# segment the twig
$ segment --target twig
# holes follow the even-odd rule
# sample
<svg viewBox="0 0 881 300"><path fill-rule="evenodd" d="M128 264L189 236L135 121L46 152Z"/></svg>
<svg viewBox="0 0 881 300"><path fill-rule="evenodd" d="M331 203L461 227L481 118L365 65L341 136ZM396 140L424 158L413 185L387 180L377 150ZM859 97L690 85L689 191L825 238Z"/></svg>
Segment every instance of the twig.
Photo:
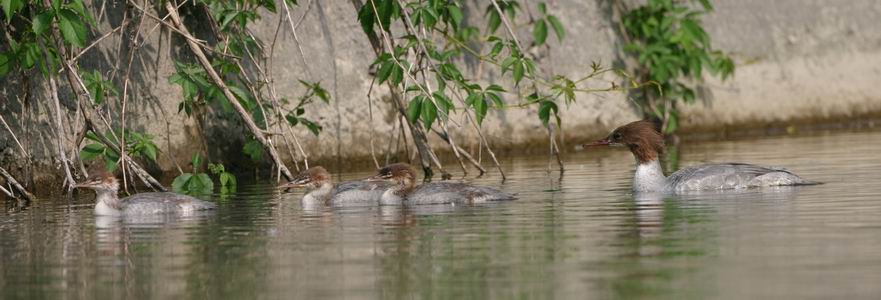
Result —
<svg viewBox="0 0 881 300"><path fill-rule="evenodd" d="M75 62L84 54L97 45L106 38L125 27L128 24L124 23L107 33L97 39L89 45L81 50L72 58L69 61ZM63 67L58 70L58 74L63 71Z"/></svg>
<svg viewBox="0 0 881 300"><path fill-rule="evenodd" d="M491 148L482 131L475 121L472 119L471 115L466 113L466 117L470 123L474 126L479 137L481 143L490 155L492 161L502 177L502 181L506 181L506 175L500 165L494 152ZM455 89L451 89L452 93L458 100L464 104L464 99Z"/></svg>
<svg viewBox="0 0 881 300"><path fill-rule="evenodd" d="M457 159L464 174L467 175L468 171L464 163L453 138L448 128L447 120L449 120L449 116L446 118L440 118L441 126L447 136L446 140L453 150L454 155ZM418 43L422 52L423 57L429 57L428 52L422 40L415 31L413 24L410 19L409 14L406 9L402 9L405 25L405 29L412 35L417 36ZM425 73L424 68L422 72L423 83L429 92L431 91L431 86ZM430 59L425 59L421 61L426 64L426 69L431 72L433 64ZM435 103L433 95L430 93L426 95L426 99L430 99L436 108L441 106L439 106ZM421 27L423 36L427 35L424 27ZM397 2L403 7L407 6L400 0Z"/></svg>
<svg viewBox="0 0 881 300"><path fill-rule="evenodd" d="M0 122L2 122L5 129L9 132L16 144L19 148L24 156L28 156L28 154L15 134L5 120L1 114L0 117Z"/></svg>
<svg viewBox="0 0 881 300"><path fill-rule="evenodd" d="M98 115L103 123L114 138L119 142L120 140L115 134L108 121L99 113L93 111L94 109L89 102L91 97L76 69L69 63L65 62L68 72L68 82L71 88L77 96L84 96L85 101L80 100L80 105L86 124L99 140L103 144L108 148L118 154L120 151L116 144L107 139L96 126L96 123L92 117L93 113ZM136 162L129 157L125 159L120 159L132 169L133 173L139 177L145 185L159 191L166 191L165 187L148 173ZM55 38L57 43L57 33L52 34L56 34ZM58 48L63 51L65 48Z"/></svg>
<svg viewBox="0 0 881 300"><path fill-rule="evenodd" d="M13 188L17 190L26 200L31 201L35 199L34 195L29 192L22 186L18 182L15 178L2 167L0 167L0 174L6 179L7 183L11 184Z"/></svg>
<svg viewBox="0 0 881 300"><path fill-rule="evenodd" d="M293 180L294 176L290 172L281 160L276 150L269 140L264 135L245 109L238 101L229 101L239 114L243 121L255 137L264 147L269 153L275 163L285 177L289 180ZM197 57L203 67L214 82L221 90L228 99L237 99L213 68L211 63L204 54L198 44L194 40L187 39L187 43L192 51ZM166 3L166 8L169 12L174 25L182 32L188 34L188 31L182 22L173 3L170 1Z"/></svg>
<svg viewBox="0 0 881 300"><path fill-rule="evenodd" d="M427 143L427 138L421 128L412 124L407 119L407 124L411 134L414 138L414 143L420 156L420 160L426 180L430 179L433 175L433 171L431 169L432 159L430 154L431 150ZM391 93L391 97L401 116L406 116L405 108L403 104L402 93L400 89L389 82L387 84ZM378 57L382 52L382 45L375 35L368 35L368 38L375 53ZM360 10L363 5L360 0L352 0L353 5L356 10Z"/></svg>
<svg viewBox="0 0 881 300"><path fill-rule="evenodd" d="M398 124L401 122L396 122L392 121L392 131L388 138L388 142L386 148L384 165L388 165L390 162L390 158L392 149L392 145L396 143L393 142L401 140L398 131ZM398 157L400 148L398 142L396 147L395 152L396 157Z"/></svg>
<svg viewBox="0 0 881 300"><path fill-rule="evenodd" d="M12 198L16 198L15 194L12 191L8 190L2 186L0 186L0 191L1 191L9 197Z"/></svg>
<svg viewBox="0 0 881 300"><path fill-rule="evenodd" d="M461 148L458 148L459 152L475 167L479 170L480 174L478 176L484 175L487 171L482 167L478 161L473 158L467 151ZM442 139L446 141L450 137L447 135L442 133L435 130L433 132ZM459 146L454 146L457 147Z"/></svg>
<svg viewBox="0 0 881 300"><path fill-rule="evenodd" d="M375 135L375 128L373 125L373 112L372 108L373 104L372 99L372 94L373 88L375 84L376 79L377 78L373 77L367 94L368 104L369 121L370 135L370 146L371 156L377 169L380 169L380 166L376 156L374 141Z"/></svg>
<svg viewBox="0 0 881 300"><path fill-rule="evenodd" d="M501 9L498 4L496 0L491 0L492 4L506 28L508 33L521 53L526 53L520 42L517 38L509 21L507 17ZM560 171L564 170L564 166L562 160L559 156L559 149L556 148L556 142L550 144L551 150L549 155L555 155L559 164ZM550 125L550 121L547 126L549 137L550 139L554 139ZM537 84L534 78L533 81L533 89L538 92Z"/></svg>
<svg viewBox="0 0 881 300"><path fill-rule="evenodd" d="M142 11L142 15L139 19L138 24L135 29L135 34L131 40L132 47L129 54L129 57L123 82L123 90L121 102L122 102L121 109L121 116L120 151L120 156L123 161L127 157L128 157L126 149L126 136L125 132L126 128L126 107L131 68L136 53L139 48L137 41L140 34L140 29L144 21L143 14L147 13ZM121 164L124 191L128 193L127 169L126 164ZM144 0L143 5L146 6L146 0Z"/></svg>
<svg viewBox="0 0 881 300"><path fill-rule="evenodd" d="M174 25L167 22L164 18L160 18L147 12L145 9L139 6L131 1L128 1L132 6L143 12L143 15L147 16L164 25L173 31L179 34L186 39L188 43L192 43L202 49L208 50L208 51L218 55L236 58L240 58L235 56L217 51L211 47L203 40L198 39L191 35L188 31L184 30L186 28L181 25L180 29ZM174 8L175 16L177 11L176 5L166 5L166 9L170 8ZM169 15L171 15L171 10L169 10Z"/></svg>
<svg viewBox="0 0 881 300"><path fill-rule="evenodd" d="M71 174L69 163L64 147L65 143L64 141L67 137L62 125L61 116L61 111L60 102L58 98L58 91L54 74L50 74L49 78L50 96L53 102L55 113L54 122L55 120L55 129L58 136L58 150L65 174L65 181L64 185L68 191L72 191L76 183Z"/></svg>
<svg viewBox="0 0 881 300"><path fill-rule="evenodd" d="M297 48L299 53L307 75L312 78L311 70L307 62L305 57L304 52L301 46L301 43L296 32L296 27L291 16L289 7L286 0L282 0L282 1L286 14L288 20L292 31L292 35L296 43Z"/></svg>

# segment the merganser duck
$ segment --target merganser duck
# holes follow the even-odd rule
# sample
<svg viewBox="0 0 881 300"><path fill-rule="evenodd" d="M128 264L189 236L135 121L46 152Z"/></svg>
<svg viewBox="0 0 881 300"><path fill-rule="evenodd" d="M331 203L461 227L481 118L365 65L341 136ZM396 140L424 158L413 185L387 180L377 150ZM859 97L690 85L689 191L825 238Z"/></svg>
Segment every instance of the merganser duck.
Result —
<svg viewBox="0 0 881 300"><path fill-rule="evenodd" d="M176 213L183 214L189 214L196 211L216 209L216 204L189 196L168 192L149 192L137 194L121 199L117 196L119 185L117 178L112 174L105 171L96 171L82 183L74 186L78 188L89 188L96 192L96 204L94 210L96 215L114 216L131 215L142 215Z"/></svg>
<svg viewBox="0 0 881 300"><path fill-rule="evenodd" d="M335 187L330 174L326 169L320 166L316 166L303 171L289 183L281 185L282 188L306 188L308 191L304 196L302 200L305 205L328 204L334 206L361 205L374 205L378 203L389 184L382 182L350 181L341 183Z"/></svg>
<svg viewBox="0 0 881 300"><path fill-rule="evenodd" d="M454 182L446 182L426 183L415 187L415 173L409 165L401 163L396 163L384 167L374 176L367 179L369 181L381 181L392 182L394 185L386 190L382 195L381 204L386 205L393 205L405 203L410 204L469 204L495 201L514 200L517 196L487 187L476 186L464 183Z"/></svg>
<svg viewBox="0 0 881 300"><path fill-rule="evenodd" d="M627 146L638 162L633 181L633 190L639 192L680 192L702 190L719 190L774 186L811 185L820 183L806 180L785 169L772 167L765 167L741 163L718 163L687 167L665 177L658 159L660 153L664 152L664 142L663 137L652 122L645 120L633 122L617 128L605 138L583 146Z"/></svg>

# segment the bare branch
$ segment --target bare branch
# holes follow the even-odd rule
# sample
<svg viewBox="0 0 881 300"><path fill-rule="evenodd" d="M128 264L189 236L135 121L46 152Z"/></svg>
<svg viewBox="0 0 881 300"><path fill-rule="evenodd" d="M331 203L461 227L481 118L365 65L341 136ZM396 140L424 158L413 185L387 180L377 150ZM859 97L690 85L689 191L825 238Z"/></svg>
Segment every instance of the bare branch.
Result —
<svg viewBox="0 0 881 300"><path fill-rule="evenodd" d="M214 82L221 90L238 113L243 121L254 136L264 147L269 153L277 167L288 180L292 180L294 177L281 160L275 148L265 136L246 110L242 106L238 101L234 101L236 98L224 82L213 68L211 63L203 53L198 43L187 38L187 43L192 51L196 56L203 67ZM166 3L166 8L171 15L172 21L179 31L189 35L179 16L173 3L170 1Z"/></svg>

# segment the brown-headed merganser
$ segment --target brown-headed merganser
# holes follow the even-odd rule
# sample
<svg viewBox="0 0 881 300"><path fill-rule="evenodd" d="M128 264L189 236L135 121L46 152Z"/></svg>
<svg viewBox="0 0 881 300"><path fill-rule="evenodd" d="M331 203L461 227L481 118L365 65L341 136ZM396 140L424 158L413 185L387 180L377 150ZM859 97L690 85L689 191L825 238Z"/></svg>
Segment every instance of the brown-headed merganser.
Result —
<svg viewBox="0 0 881 300"><path fill-rule="evenodd" d="M140 193L121 199L117 196L119 185L117 178L112 174L105 171L96 171L82 183L75 185L79 188L89 188L96 192L95 214L113 216L162 214L171 213L189 214L196 211L205 210L211 210L216 208L215 204L189 196L168 192L152 192Z"/></svg>
<svg viewBox="0 0 881 300"><path fill-rule="evenodd" d="M394 185L386 190L382 196L381 203L385 205L392 205L404 203L411 204L468 204L495 201L514 200L517 196L487 187L475 186L464 183L454 182L446 182L426 183L415 187L415 173L409 165L401 163L396 163L384 167L375 175L366 180L371 181L381 181L392 182Z"/></svg>
<svg viewBox="0 0 881 300"><path fill-rule="evenodd" d="M659 154L664 152L664 142L663 137L652 122L645 120L633 122L617 128L605 138L583 146L626 146L633 154L638 164L635 173L633 181L633 190L639 192L679 192L703 190L743 189L747 188L773 186L810 185L819 183L806 180L785 169L772 167L765 167L741 163L718 163L687 167L665 177L659 162Z"/></svg>
<svg viewBox="0 0 881 300"><path fill-rule="evenodd" d="M335 187L330 174L326 169L320 166L316 166L303 171L296 177L291 182L281 185L282 188L305 188L309 191L303 196L303 202L308 205L325 204L336 206L361 205L374 205L380 202L383 192L391 185L384 182L351 181L341 183Z"/></svg>

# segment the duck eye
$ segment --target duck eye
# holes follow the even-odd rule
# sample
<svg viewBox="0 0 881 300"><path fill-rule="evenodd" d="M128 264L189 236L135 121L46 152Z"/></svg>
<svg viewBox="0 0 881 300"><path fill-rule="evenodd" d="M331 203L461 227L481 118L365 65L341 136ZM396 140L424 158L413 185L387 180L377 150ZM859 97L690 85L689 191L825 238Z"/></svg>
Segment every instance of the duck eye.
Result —
<svg viewBox="0 0 881 300"><path fill-rule="evenodd" d="M612 137L613 137L614 140L618 140L621 139L621 134L619 132L615 132Z"/></svg>

